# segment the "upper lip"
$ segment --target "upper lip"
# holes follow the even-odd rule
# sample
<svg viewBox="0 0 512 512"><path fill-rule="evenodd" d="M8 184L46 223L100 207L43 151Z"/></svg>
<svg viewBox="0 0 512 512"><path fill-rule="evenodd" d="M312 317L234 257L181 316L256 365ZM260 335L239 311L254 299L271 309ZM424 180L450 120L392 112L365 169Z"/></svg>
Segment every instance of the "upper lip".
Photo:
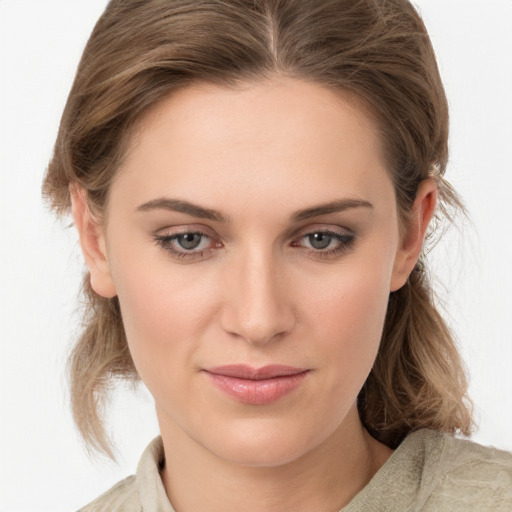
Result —
<svg viewBox="0 0 512 512"><path fill-rule="evenodd" d="M249 380L261 380L294 375L300 374L308 370L307 368L300 368L284 365L274 364L256 368L248 365L238 364L228 365L206 368L205 371L213 374Z"/></svg>

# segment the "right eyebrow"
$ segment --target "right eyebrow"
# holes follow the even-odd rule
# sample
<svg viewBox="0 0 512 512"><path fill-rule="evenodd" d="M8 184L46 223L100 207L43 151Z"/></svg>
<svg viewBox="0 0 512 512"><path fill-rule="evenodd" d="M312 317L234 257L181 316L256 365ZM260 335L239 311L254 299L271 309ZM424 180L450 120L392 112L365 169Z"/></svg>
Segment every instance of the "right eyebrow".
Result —
<svg viewBox="0 0 512 512"><path fill-rule="evenodd" d="M160 198L146 202L137 207L137 211L141 211L143 212L162 209L186 214L195 217L218 222L227 222L227 217L218 211L207 209L195 204L183 200L168 198Z"/></svg>

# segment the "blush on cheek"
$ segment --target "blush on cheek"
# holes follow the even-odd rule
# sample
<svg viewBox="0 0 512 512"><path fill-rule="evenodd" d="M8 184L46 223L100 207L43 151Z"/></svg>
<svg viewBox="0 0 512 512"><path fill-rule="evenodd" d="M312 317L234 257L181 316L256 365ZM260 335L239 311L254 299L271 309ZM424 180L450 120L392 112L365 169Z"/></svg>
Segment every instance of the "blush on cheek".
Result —
<svg viewBox="0 0 512 512"><path fill-rule="evenodd" d="M200 279L191 279L177 272L171 273L167 265L163 268L155 266L148 270L142 271L127 265L118 277L119 284L118 293L128 344L135 364L144 381L144 373L153 372L165 360L167 365L178 359L178 353L192 351L194 346L200 343L201 337L200 331L211 311L212 305L205 290L209 285Z"/></svg>
<svg viewBox="0 0 512 512"><path fill-rule="evenodd" d="M320 306L318 313L324 319L323 326L325 339L331 339L335 345L331 348L337 352L341 361L350 361L354 368L360 367L363 374L371 368L379 346L386 313L389 293L387 292L385 283L381 282L380 276L368 272L352 278L348 277L342 282L338 282L334 289L340 290L339 294L331 294Z"/></svg>

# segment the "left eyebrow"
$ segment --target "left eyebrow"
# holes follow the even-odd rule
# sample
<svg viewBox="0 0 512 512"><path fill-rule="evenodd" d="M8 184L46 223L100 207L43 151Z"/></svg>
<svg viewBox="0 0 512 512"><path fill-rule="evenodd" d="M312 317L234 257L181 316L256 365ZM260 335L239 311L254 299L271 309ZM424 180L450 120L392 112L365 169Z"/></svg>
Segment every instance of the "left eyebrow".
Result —
<svg viewBox="0 0 512 512"><path fill-rule="evenodd" d="M348 209L359 208L364 208L373 209L373 205L365 200L348 198L333 201L320 205L298 211L293 214L291 218L295 222L304 220L323 215L342 212Z"/></svg>

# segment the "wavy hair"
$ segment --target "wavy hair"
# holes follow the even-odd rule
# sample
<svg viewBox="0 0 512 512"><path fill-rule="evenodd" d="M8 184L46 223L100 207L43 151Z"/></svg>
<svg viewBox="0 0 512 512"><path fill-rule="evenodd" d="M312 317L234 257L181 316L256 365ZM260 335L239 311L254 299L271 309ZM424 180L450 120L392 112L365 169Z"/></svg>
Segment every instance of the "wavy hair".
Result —
<svg viewBox="0 0 512 512"><path fill-rule="evenodd" d="M63 114L53 154L43 185L43 194L59 215L70 211L70 184L86 190L90 209L101 219L113 178L129 144L134 128L144 112L174 91L193 83L204 82L229 87L278 75L311 81L337 91L356 95L374 117L379 128L395 190L401 220L406 219L420 182L430 176L437 180L440 200L435 225L451 217L450 212L463 209L458 197L443 177L448 159L448 113L447 102L430 39L421 18L408 0L111 0L96 25L83 53ZM473 422L463 366L452 334L437 309L423 256L405 286L390 295L380 348L374 366L357 400L361 419L374 437L395 448L409 432L426 426L443 432L469 434ZM107 299L94 294L86 273L83 288L85 302L83 330L69 358L72 409L76 423L88 446L112 456L111 445L104 427L103 416L106 394L116 379L139 379L129 352L117 298Z"/></svg>

